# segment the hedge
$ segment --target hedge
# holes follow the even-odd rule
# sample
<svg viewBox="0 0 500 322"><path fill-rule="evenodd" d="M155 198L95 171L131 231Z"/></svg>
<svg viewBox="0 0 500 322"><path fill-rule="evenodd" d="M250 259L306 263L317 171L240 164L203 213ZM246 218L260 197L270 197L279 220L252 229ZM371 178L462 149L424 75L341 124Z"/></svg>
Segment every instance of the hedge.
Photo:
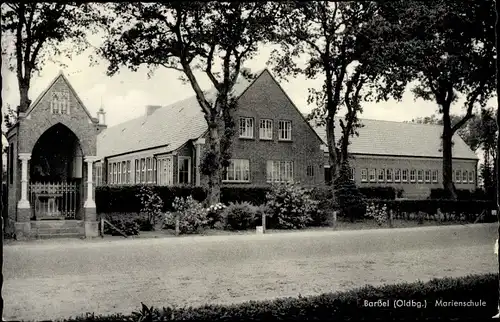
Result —
<svg viewBox="0 0 500 322"><path fill-rule="evenodd" d="M151 310L155 313L150 315L146 314L144 321L170 321L174 320L207 321L281 321L285 320L306 321L333 320L337 321L350 320L411 320L434 319L444 320L457 319L471 319L476 320L488 319L497 313L498 291L498 279L497 274L485 274L483 275L470 275L465 277L434 279L428 282L404 283L374 287L368 286L346 292L330 293L314 296L291 298L286 298L264 301L253 301L232 305L208 305L197 307ZM98 316L91 314L62 321L138 321L139 317L133 314L127 315L117 314L109 316ZM461 302L467 305L458 306L442 306L450 301ZM390 307L373 307L368 303L388 303ZM394 308L394 304L402 302L408 306ZM468 303L475 303L480 306L467 306ZM419 302L423 307L417 307ZM148 311L143 307L144 313Z"/></svg>
<svg viewBox="0 0 500 322"><path fill-rule="evenodd" d="M488 211L496 209L496 205L493 201L481 200L456 200L436 199L414 200L407 200L403 199L399 200L377 200L371 199L366 202L380 205L385 204L389 210L392 210L398 213L406 212L409 213L416 213L420 211L430 214L436 214L438 209L444 213L455 213L459 214L462 213L468 215L479 214L484 210Z"/></svg>
<svg viewBox="0 0 500 322"><path fill-rule="evenodd" d="M482 189L477 189L472 191L465 189L457 189L457 196L458 200L493 200L494 196L489 195ZM432 189L431 188L430 199L449 199L450 195L448 191L442 188Z"/></svg>
<svg viewBox="0 0 500 322"><path fill-rule="evenodd" d="M359 187L358 189L366 198L371 199L386 199L393 200L397 197L397 192L395 188L393 187Z"/></svg>

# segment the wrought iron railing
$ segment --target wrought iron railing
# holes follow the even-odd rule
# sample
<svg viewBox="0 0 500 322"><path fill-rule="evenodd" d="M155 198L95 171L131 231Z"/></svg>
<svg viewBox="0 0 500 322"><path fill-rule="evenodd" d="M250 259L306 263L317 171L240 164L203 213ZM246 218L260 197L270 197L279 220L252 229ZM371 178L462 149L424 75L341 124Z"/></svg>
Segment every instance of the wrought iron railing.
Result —
<svg viewBox="0 0 500 322"><path fill-rule="evenodd" d="M79 206L78 184L75 182L60 182L56 183L46 182L36 182L29 185L30 202L34 211L34 215L36 219L75 219Z"/></svg>

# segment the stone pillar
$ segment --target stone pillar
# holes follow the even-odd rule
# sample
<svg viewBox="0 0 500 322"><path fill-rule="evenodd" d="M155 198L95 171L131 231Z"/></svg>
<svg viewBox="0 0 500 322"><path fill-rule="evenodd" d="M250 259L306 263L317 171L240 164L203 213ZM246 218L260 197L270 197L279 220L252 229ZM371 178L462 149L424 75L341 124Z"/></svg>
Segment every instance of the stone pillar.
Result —
<svg viewBox="0 0 500 322"><path fill-rule="evenodd" d="M84 204L84 213L85 237L98 237L98 226L96 210L96 205L93 196L94 189L93 182L93 163L99 159L95 156L87 156L83 159L87 164L87 193L86 200Z"/></svg>
<svg viewBox="0 0 500 322"><path fill-rule="evenodd" d="M17 205L17 216L15 226L16 235L16 239L22 239L30 237L31 225L30 221L31 217L31 208L30 203L28 197L28 162L31 157L31 153L19 153L18 157L21 161L21 195Z"/></svg>
<svg viewBox="0 0 500 322"><path fill-rule="evenodd" d="M196 186L200 186L201 184L201 174L200 167L201 161L202 145L206 144L205 143L205 139L203 138L199 138L196 142L195 140L196 152L196 157L195 161L196 169Z"/></svg>

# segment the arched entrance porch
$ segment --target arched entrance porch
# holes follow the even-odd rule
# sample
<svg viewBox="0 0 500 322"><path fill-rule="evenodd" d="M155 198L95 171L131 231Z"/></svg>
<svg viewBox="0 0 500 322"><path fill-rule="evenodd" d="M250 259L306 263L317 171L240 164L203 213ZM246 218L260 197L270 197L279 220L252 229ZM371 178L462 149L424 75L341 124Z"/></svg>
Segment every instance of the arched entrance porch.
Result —
<svg viewBox="0 0 500 322"><path fill-rule="evenodd" d="M61 123L57 123L45 131L38 139L33 148L29 168L29 186L28 193L32 212L31 219L41 220L52 219L83 219L82 205L83 193L83 152L78 138L70 129Z"/></svg>

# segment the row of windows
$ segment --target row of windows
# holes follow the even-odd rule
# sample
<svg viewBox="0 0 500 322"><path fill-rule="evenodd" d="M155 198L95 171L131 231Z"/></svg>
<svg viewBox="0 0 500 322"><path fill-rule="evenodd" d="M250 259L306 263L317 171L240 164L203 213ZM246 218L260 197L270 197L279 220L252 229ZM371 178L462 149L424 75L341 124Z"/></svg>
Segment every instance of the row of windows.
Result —
<svg viewBox="0 0 500 322"><path fill-rule="evenodd" d="M293 182L293 161L281 161L269 160L266 164L266 182ZM250 164L249 160L245 159L231 159L225 175L224 181L231 182L250 182Z"/></svg>
<svg viewBox="0 0 500 322"><path fill-rule="evenodd" d="M254 139L254 118L248 117L241 117L239 124L239 137L243 138ZM273 119L261 119L259 123L259 139L264 140L273 140ZM291 133L292 125L291 121L279 120L278 123L278 139L280 140L287 141L291 140Z"/></svg>
<svg viewBox="0 0 500 322"><path fill-rule="evenodd" d="M406 169L361 169L361 182L399 182L438 183L439 174L438 170ZM474 183L474 171L460 170L456 170L453 175L456 183ZM354 179L354 171L350 174Z"/></svg>

